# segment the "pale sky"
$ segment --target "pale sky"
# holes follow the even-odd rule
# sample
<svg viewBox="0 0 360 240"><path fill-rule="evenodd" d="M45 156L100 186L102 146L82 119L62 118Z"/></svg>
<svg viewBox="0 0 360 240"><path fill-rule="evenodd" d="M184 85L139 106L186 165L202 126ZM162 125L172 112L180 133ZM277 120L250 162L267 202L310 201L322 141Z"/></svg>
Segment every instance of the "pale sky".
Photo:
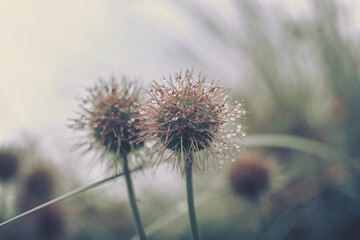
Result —
<svg viewBox="0 0 360 240"><path fill-rule="evenodd" d="M47 125L65 123L71 112L76 109L74 96L86 86L91 85L98 77L124 73L135 77L148 76L155 77L162 71L169 68L163 57L159 55L158 45L162 43L157 35L161 35L161 28L169 28L172 32L174 26L181 30L180 25L169 12L165 11L166 5L159 0L153 4L148 4L143 1L134 1L130 4L112 3L112 1L90 1L86 0L74 1L33 1L0 1L0 27L1 31L0 46L0 107L3 113L0 118L0 141L5 141L17 134L19 130L25 130L29 128L40 128Z"/></svg>

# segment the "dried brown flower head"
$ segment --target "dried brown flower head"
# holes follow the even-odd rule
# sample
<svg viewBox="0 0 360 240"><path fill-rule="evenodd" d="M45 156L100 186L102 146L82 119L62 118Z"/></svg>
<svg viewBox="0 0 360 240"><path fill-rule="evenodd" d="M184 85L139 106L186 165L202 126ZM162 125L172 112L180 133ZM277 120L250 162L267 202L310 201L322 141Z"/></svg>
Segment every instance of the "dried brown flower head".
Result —
<svg viewBox="0 0 360 240"><path fill-rule="evenodd" d="M55 174L51 168L43 167L39 167L32 170L24 179L21 190L20 194L19 203L19 207L22 211L26 211L51 199L53 196L55 189Z"/></svg>
<svg viewBox="0 0 360 240"><path fill-rule="evenodd" d="M73 119L73 124L69 126L76 130L80 130L86 132L85 140L75 146L78 148L88 145L87 151L95 149L104 154L111 152L116 155L123 154L127 155L132 149L136 149L143 146L143 142L134 142L137 138L139 131L135 126L139 121L138 117L139 113L139 106L141 89L136 86L135 82L129 81L124 75L121 82L113 78L109 81L100 80L93 88L87 88L88 96L82 99L80 105L82 112L78 113L79 119ZM117 161L115 165L121 162Z"/></svg>
<svg viewBox="0 0 360 240"><path fill-rule="evenodd" d="M192 71L187 70L184 75L182 72L175 74L174 79L170 76L168 79L164 78L164 86L154 81L151 90L149 91L150 99L147 105L142 109L141 114L143 121L140 127L142 130L142 140L147 139L153 139L157 142L151 150L158 155L155 159L160 161L169 159L172 155L176 156L176 165L183 169L183 167L189 164L185 159L189 159L197 169L203 169L208 165L215 167L219 165L219 160L229 156L222 151L231 148L240 148L231 138L237 136L242 136L244 133L241 125L235 122L238 119L243 119L246 112L243 108L242 103L236 103L233 107L228 104L228 90L214 83L206 83L205 78L199 74L198 78L194 79Z"/></svg>
<svg viewBox="0 0 360 240"><path fill-rule="evenodd" d="M258 154L253 154L242 158L238 158L232 165L230 169L230 181L232 188L235 193L245 197L251 200L257 199L260 194L269 186L270 176L270 171L267 165L263 161L263 157Z"/></svg>
<svg viewBox="0 0 360 240"><path fill-rule="evenodd" d="M63 210L59 207L54 206L50 206L50 207L43 209L37 213L37 215L35 221L35 234L37 235L37 239L64 239L66 231L66 223L65 214Z"/></svg>
<svg viewBox="0 0 360 240"><path fill-rule="evenodd" d="M0 152L0 181L6 182L10 180L15 177L18 171L19 165L19 158L12 150L2 149Z"/></svg>
<svg viewBox="0 0 360 240"><path fill-rule="evenodd" d="M54 177L52 172L48 169L43 168L39 168L37 169L36 169L26 178L25 183L25 188L24 190L29 194L39 199L43 199L45 200L50 199L53 193L54 189Z"/></svg>

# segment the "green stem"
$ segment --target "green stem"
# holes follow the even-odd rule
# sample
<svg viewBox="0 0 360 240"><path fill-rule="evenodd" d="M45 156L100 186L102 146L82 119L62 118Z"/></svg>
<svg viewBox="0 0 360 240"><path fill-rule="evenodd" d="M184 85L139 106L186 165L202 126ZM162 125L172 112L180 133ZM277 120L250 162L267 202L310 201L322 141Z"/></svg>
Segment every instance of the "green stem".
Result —
<svg viewBox="0 0 360 240"><path fill-rule="evenodd" d="M196 217L194 201L193 187L192 180L192 159L188 159L191 161L187 161L188 165L185 166L186 178L187 195L188 209L190 222L192 231L193 239L196 240L201 240L200 235L198 229Z"/></svg>
<svg viewBox="0 0 360 240"><path fill-rule="evenodd" d="M8 220L4 222L0 223L0 228L10 223L27 215L34 212L51 205L66 199L77 195L81 193L89 190L101 185L114 179L124 175L124 173L120 173L115 175L96 182L89 184L83 186L71 191L56 198L38 206L31 209ZM143 168L144 167L140 166L130 171L130 172L137 171L143 169Z"/></svg>
<svg viewBox="0 0 360 240"><path fill-rule="evenodd" d="M126 154L122 154L124 166L123 165L124 171L124 173L126 181L128 194L130 204L135 222L136 226L137 232L141 240L147 240L144 229L142 225L139 213L136 202L135 192L134 192L130 173L128 165L127 155Z"/></svg>

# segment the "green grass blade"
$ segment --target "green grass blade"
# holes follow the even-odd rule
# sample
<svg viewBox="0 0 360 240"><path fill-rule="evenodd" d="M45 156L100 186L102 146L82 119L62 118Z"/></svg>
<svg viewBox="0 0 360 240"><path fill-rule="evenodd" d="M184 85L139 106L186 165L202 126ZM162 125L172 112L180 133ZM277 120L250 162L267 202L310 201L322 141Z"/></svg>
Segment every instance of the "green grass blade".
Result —
<svg viewBox="0 0 360 240"><path fill-rule="evenodd" d="M348 159L347 155L343 152L339 151L334 148L327 145L307 138L289 135L283 134L257 134L253 135L249 135L243 138L243 143L246 148L257 147L275 147L284 148L302 151L319 157L325 160L334 161L344 160Z"/></svg>

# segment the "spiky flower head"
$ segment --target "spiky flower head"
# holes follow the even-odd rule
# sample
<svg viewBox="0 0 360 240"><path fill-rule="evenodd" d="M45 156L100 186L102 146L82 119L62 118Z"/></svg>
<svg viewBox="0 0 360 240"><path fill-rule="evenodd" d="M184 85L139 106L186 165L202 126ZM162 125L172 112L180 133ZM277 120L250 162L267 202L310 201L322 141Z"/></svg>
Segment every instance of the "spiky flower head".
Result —
<svg viewBox="0 0 360 240"><path fill-rule="evenodd" d="M197 169L205 169L208 165L215 167L219 166L219 161L230 156L222 150L240 148L231 138L244 135L242 127L236 120L244 118L246 113L242 103L236 102L233 106L228 103L228 95L229 90L213 82L209 83L205 83L205 77L200 74L195 78L192 71L187 70L183 73L175 74L174 78L170 77L165 79L163 85L154 81L151 90L148 92L150 96L150 100L146 106L141 110L141 115L144 120L140 127L142 130L142 139L155 139L155 144L151 149L155 154L159 155L154 158L159 162L164 161L175 155L176 160L174 164L182 170L186 166L192 165Z"/></svg>
<svg viewBox="0 0 360 240"><path fill-rule="evenodd" d="M87 89L88 95L81 99L80 107L83 111L78 113L79 119L73 119L73 124L69 126L76 130L84 131L86 134L84 141L80 142L76 147L88 146L86 151L95 149L104 154L111 153L118 155L126 155L132 150L143 146L143 142L134 142L137 138L139 131L135 126L139 121L138 117L139 113L140 95L141 90L133 81L129 81L124 75L120 81L113 78L109 81L101 80L93 87ZM121 161L116 161L114 165L118 165Z"/></svg>
<svg viewBox="0 0 360 240"><path fill-rule="evenodd" d="M232 189L235 193L247 198L250 200L254 200L258 199L259 195L269 186L270 178L270 172L269 167L265 164L263 160L263 156L258 154L253 154L244 157L240 157L231 165L230 172L230 176L229 176Z"/></svg>
<svg viewBox="0 0 360 240"><path fill-rule="evenodd" d="M19 165L19 158L15 152L11 149L5 149L5 148L0 150L0 181L6 182L10 180L15 177L18 171Z"/></svg>

